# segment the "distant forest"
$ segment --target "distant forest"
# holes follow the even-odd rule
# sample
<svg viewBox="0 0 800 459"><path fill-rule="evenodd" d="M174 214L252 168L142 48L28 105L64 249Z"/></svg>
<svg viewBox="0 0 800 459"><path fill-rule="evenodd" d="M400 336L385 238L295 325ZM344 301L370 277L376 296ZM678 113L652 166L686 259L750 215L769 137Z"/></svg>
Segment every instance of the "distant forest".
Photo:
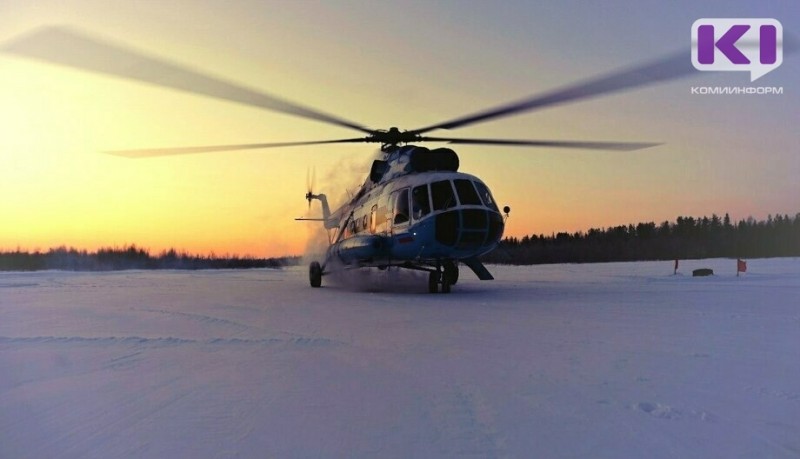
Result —
<svg viewBox="0 0 800 459"><path fill-rule="evenodd" d="M700 218L680 217L674 222L665 221L658 225L654 222L624 225L581 232L504 238L494 251L482 257L484 263L511 264L581 263L600 262L716 258L756 258L800 256L800 212L791 218L787 215L770 216L764 221L757 221L751 217L733 224L727 214L721 218L716 215ZM147 249L132 245L124 248L106 248L93 252L63 247L51 249L46 252L0 251L0 271L26 271L45 270L98 271L136 269L217 269L278 268L300 264L300 256L290 256L275 258L261 258L230 256L200 256L168 250L152 256Z"/></svg>
<svg viewBox="0 0 800 459"><path fill-rule="evenodd" d="M757 221L751 217L733 224L728 214L721 218L715 214L708 218L678 217L675 222L665 221L658 225L654 222L624 225L601 229L591 229L586 232L566 233L505 238L494 251L482 257L485 263L516 264L576 263L713 258L721 257L740 258L756 258L800 256L800 212L791 218L787 215L769 216L766 221Z"/></svg>
<svg viewBox="0 0 800 459"><path fill-rule="evenodd" d="M23 252L19 250L0 252L0 271L33 271L42 270L101 271L135 269L184 269L188 270L209 269L278 268L299 263L299 257L261 258L230 256L200 256L177 252L173 249L164 251L154 257L148 250L132 245L124 248L104 248L94 252L63 247L52 249L46 252Z"/></svg>

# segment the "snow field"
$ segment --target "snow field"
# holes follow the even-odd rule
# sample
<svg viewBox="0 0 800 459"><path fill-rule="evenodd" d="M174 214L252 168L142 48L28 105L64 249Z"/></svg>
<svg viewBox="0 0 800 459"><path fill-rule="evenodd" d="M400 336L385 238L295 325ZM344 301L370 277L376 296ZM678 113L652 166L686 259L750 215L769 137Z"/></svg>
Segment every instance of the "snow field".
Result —
<svg viewBox="0 0 800 459"><path fill-rule="evenodd" d="M321 289L309 288L304 267L289 270L75 273L66 272L0 273L0 457L186 457L209 458L232 457L642 457L655 458L762 457L800 457L800 259L748 260L748 273L735 277L735 260L682 261L678 276L672 276L672 261L490 268L497 280L481 283L464 267L452 294L428 294L425 278L412 273L380 272L359 273L368 280L324 282ZM693 279L691 269L712 267L717 276Z"/></svg>

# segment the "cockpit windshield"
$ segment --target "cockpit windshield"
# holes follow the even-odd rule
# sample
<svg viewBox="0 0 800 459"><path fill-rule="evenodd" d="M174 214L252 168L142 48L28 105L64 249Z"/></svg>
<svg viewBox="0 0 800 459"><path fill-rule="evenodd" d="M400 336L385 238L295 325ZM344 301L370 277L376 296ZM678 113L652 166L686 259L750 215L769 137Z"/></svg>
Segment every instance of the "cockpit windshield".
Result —
<svg viewBox="0 0 800 459"><path fill-rule="evenodd" d="M450 208L456 206L456 200L450 180L443 180L441 181L431 183L431 192L433 200L433 210L441 210Z"/></svg>
<svg viewBox="0 0 800 459"><path fill-rule="evenodd" d="M411 190L411 212L415 220L420 219L432 212L453 208L458 204L466 206L483 206L498 212L498 208L486 186L482 182L465 179L456 179L454 180L442 180L428 184L418 185Z"/></svg>
<svg viewBox="0 0 800 459"><path fill-rule="evenodd" d="M497 206L489 190L486 185L480 182L475 182L475 186L480 197L484 204L492 210L499 211Z"/></svg>
<svg viewBox="0 0 800 459"><path fill-rule="evenodd" d="M481 205L480 199L471 180L463 179L456 179L454 182L461 205Z"/></svg>

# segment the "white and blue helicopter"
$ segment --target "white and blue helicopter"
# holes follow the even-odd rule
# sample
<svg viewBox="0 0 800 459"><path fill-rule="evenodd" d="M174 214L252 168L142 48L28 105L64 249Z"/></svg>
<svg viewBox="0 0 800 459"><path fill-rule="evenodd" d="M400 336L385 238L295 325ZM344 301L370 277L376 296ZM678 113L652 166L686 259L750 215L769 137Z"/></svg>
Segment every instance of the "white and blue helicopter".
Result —
<svg viewBox="0 0 800 459"><path fill-rule="evenodd" d="M329 233L329 245L323 257L309 265L309 282L312 287L320 287L324 276L336 270L369 267L385 268L396 267L428 272L428 291L448 293L457 281L459 263L466 265L483 281L494 278L478 258L495 248L503 236L505 220L510 210L507 206L501 212L487 185L476 176L459 171L459 157L451 148L428 149L417 144L428 142L459 144L609 150L634 150L652 147L657 143L605 142L557 140L470 139L426 136L429 131L459 128L499 118L648 85L694 74L689 53L683 51L640 65L624 69L500 106L418 129L374 129L234 83L213 77L73 29L48 26L0 46L0 51L22 57L152 84L318 121L362 132L363 136L343 139L113 151L108 153L132 158L252 149L346 143L377 143L381 145L381 157L375 160L363 184L344 205L331 212L326 196L308 191L305 199L321 201L322 218L300 219L321 221Z"/></svg>
<svg viewBox="0 0 800 459"><path fill-rule="evenodd" d="M429 292L448 292L458 279L458 262L464 262L482 281L493 278L477 257L495 248L503 234L504 220L490 190L478 177L458 171L459 161L457 154L450 148L429 149L421 146L388 144L382 147L383 158L374 160L368 178L352 198L337 210L331 212L325 194L306 193L307 201L317 200L321 202L323 217L319 219L297 219L322 221L329 234L330 244L322 261L313 261L308 268L311 287L320 287L323 275L335 270L368 267L386 268L398 267L429 272ZM398 129L392 127L386 135L402 135ZM510 210L507 206L504 211L507 216Z"/></svg>

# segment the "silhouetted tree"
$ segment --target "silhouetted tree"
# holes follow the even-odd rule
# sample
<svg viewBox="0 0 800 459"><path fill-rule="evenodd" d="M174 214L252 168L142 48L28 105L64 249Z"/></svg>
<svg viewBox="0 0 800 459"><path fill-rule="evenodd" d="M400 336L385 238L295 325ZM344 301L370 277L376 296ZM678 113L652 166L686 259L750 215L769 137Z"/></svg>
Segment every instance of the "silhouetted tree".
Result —
<svg viewBox="0 0 800 459"><path fill-rule="evenodd" d="M23 252L18 249L12 252L0 252L0 271L30 271L50 269L76 271L97 271L143 269L230 269L253 268L277 268L299 264L299 257L259 258L233 256L217 257L212 255L206 257L179 253L173 249L166 250L157 256L151 256L148 250L139 248L135 245L121 248L102 248L92 253L62 246L45 252Z"/></svg>
<svg viewBox="0 0 800 459"><path fill-rule="evenodd" d="M666 220L658 225L652 222L614 226L609 228L594 228L572 234L561 232L548 236L525 236L520 239L512 238L501 241L498 250L484 256L483 261L497 263L528 264L572 262L597 262L647 260L690 259L714 257L748 258L786 256L800 256L800 212L791 218L787 215L769 215L766 221L757 221L750 217L733 225L727 212L722 219L717 214L699 218L679 216L673 224Z"/></svg>

